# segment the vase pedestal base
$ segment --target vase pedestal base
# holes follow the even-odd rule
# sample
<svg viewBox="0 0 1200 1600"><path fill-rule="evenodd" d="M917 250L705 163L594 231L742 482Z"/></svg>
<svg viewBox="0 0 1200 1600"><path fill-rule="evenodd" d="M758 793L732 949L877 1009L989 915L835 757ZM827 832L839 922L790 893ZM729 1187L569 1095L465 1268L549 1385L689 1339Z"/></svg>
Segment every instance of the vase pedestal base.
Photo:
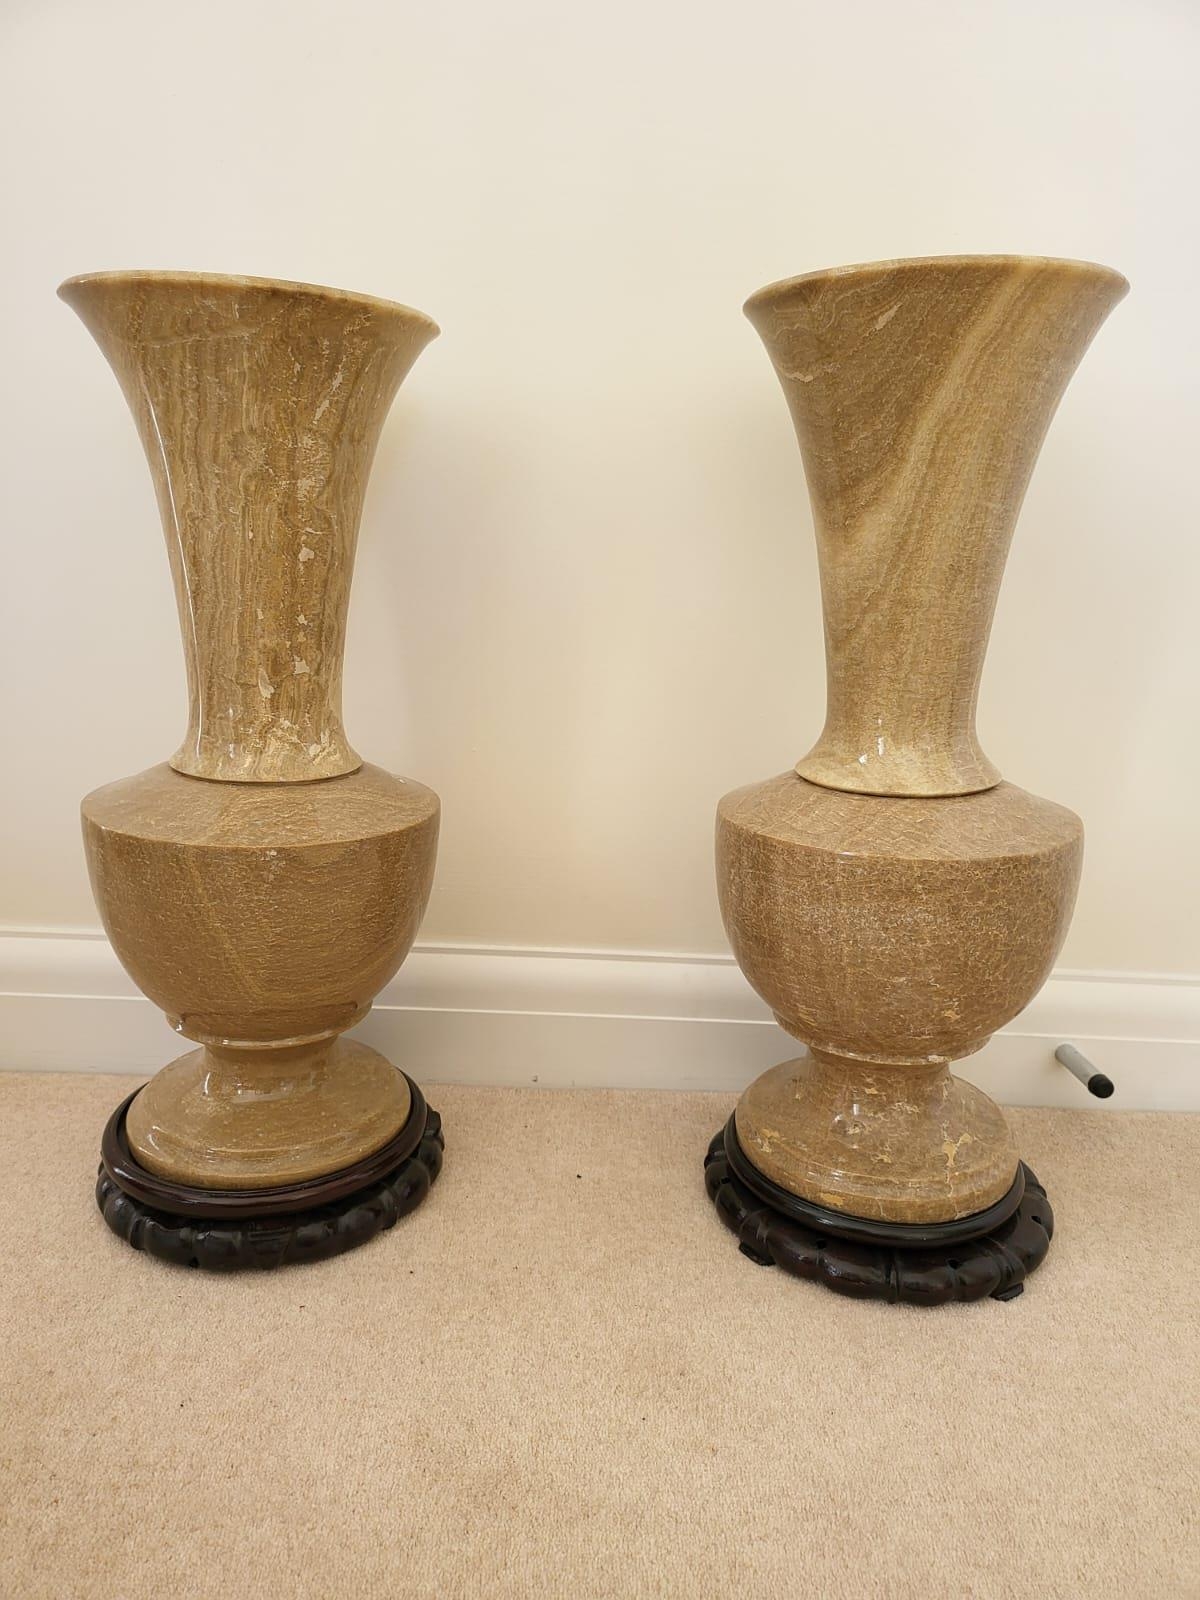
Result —
<svg viewBox="0 0 1200 1600"><path fill-rule="evenodd" d="M111 1230L135 1248L176 1264L220 1271L264 1269L328 1258L368 1242L422 1202L440 1172L444 1143L439 1114L428 1107L418 1086L407 1078L412 1101L409 1116L399 1133L376 1151L349 1166L314 1179L274 1188L242 1189L203 1188L171 1182L143 1168L130 1148L125 1121L134 1094L117 1106L104 1131L96 1190L97 1205Z"/></svg>
<svg viewBox="0 0 1200 1600"><path fill-rule="evenodd" d="M741 1148L733 1117L711 1142L705 1161L705 1185L723 1223L738 1237L741 1252L759 1265L772 1265L851 1297L929 1306L984 1298L1011 1299L1022 1293L1025 1280L1045 1259L1053 1232L1053 1214L1044 1190L1024 1162L1009 1193L985 1211L950 1223L907 1225L839 1214L806 1202L759 1174Z"/></svg>

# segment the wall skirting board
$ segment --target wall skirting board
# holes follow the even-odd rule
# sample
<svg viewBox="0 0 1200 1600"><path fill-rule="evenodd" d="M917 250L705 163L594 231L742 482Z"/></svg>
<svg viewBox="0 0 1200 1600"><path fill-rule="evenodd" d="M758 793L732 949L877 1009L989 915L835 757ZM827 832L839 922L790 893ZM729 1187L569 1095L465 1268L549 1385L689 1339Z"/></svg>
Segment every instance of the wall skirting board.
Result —
<svg viewBox="0 0 1200 1600"><path fill-rule="evenodd" d="M427 1083L445 1083L736 1091L770 1064L801 1052L749 988L731 958L425 946L415 949L357 1033ZM1064 971L1055 974L1028 1009L957 1070L1006 1104L1200 1110L1200 978ZM104 937L86 932L0 933L0 1069L151 1073L185 1046L124 974ZM1065 1039L1077 1043L1117 1085L1113 1098L1099 1103L1053 1059L1054 1047Z"/></svg>

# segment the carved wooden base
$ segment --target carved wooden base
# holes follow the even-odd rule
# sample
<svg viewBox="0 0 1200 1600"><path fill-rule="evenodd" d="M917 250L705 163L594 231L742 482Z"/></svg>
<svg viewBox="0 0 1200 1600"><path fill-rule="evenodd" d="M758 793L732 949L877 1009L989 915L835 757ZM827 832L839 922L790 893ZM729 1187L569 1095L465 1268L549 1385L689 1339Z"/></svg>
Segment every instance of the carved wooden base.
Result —
<svg viewBox="0 0 1200 1600"><path fill-rule="evenodd" d="M1010 1194L985 1212L947 1224L907 1226L833 1214L814 1207L812 1217L800 1217L796 1198L755 1173L738 1142L733 1118L711 1143L705 1160L706 1189L725 1225L738 1236L740 1251L757 1264L773 1265L849 1296L929 1306L991 1297L1005 1301L1022 1293L1025 1278L1045 1260L1053 1230L1053 1214L1044 1190L1024 1162Z"/></svg>
<svg viewBox="0 0 1200 1600"><path fill-rule="evenodd" d="M327 1177L274 1190L204 1190L171 1183L140 1167L130 1152L125 1133L125 1115L133 1095L117 1108L105 1129L95 1200L109 1228L133 1247L177 1264L220 1271L260 1269L324 1259L364 1244L422 1202L441 1170L444 1142L439 1114L428 1107L418 1087L409 1079L414 1105L400 1135L369 1157Z"/></svg>

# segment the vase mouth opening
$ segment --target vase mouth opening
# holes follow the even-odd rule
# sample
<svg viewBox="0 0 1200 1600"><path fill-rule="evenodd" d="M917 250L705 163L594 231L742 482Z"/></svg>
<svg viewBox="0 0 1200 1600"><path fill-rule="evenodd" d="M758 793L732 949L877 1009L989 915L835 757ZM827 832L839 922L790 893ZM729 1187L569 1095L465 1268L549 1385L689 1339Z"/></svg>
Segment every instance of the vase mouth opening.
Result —
<svg viewBox="0 0 1200 1600"><path fill-rule="evenodd" d="M91 288L133 289L142 286L175 287L193 293L207 289L217 292L235 292L239 290L323 301L329 304L368 309L386 317L398 317L423 329L427 341L437 337L441 330L431 317L409 305L364 293L291 280L254 276L171 270L112 270L84 273L67 278L57 289L58 296L71 305Z"/></svg>
<svg viewBox="0 0 1200 1600"><path fill-rule="evenodd" d="M1034 273L1055 271L1064 276L1077 276L1081 281L1108 282L1113 292L1114 303L1128 292L1129 283L1120 272L1103 264L1077 259L1018 254L951 254L936 256L892 259L830 267L771 282L751 295L744 304L745 314L752 320L757 313L817 287L840 280L868 279L874 276L894 276L910 272L957 272L1010 270Z"/></svg>

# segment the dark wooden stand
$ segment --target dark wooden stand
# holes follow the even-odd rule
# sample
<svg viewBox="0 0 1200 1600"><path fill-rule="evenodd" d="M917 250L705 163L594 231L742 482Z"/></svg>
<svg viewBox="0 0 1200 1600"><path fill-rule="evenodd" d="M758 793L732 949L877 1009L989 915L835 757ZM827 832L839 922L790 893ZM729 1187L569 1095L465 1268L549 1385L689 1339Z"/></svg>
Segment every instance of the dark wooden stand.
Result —
<svg viewBox="0 0 1200 1600"><path fill-rule="evenodd" d="M355 1165L322 1177L276 1189L215 1190L176 1184L150 1173L133 1157L125 1133L125 1117L133 1095L117 1106L104 1131L96 1190L97 1203L110 1229L135 1248L173 1263L212 1270L270 1269L287 1264L325 1259L366 1243L421 1203L440 1172L444 1147L440 1116L428 1107L418 1086L409 1078L412 1101L409 1118L393 1140Z"/></svg>
<svg viewBox="0 0 1200 1600"><path fill-rule="evenodd" d="M713 1139L705 1160L705 1185L722 1221L738 1237L740 1251L758 1265L773 1265L849 1296L928 1306L983 1298L1012 1299L1022 1292L1025 1279L1045 1260L1053 1230L1053 1214L1044 1190L1023 1162L1010 1192L988 1211L947 1223L911 1226L849 1216L816 1206L777 1186L757 1171L741 1148L733 1117Z"/></svg>

